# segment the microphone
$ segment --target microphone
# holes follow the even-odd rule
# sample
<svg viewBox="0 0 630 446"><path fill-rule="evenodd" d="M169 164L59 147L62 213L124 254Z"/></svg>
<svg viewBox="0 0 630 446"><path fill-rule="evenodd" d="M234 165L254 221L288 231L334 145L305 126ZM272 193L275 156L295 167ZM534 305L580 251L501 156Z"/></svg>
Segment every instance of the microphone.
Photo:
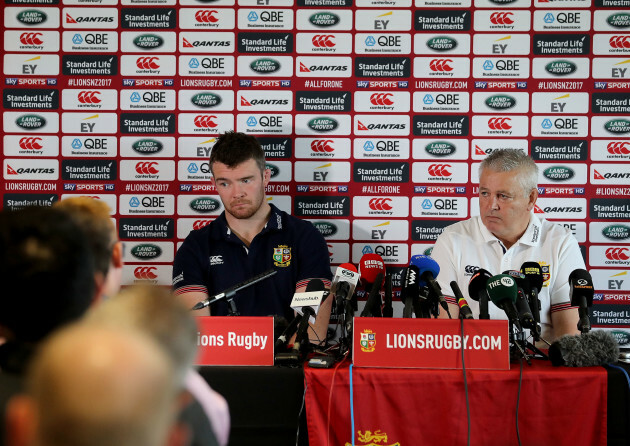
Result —
<svg viewBox="0 0 630 446"><path fill-rule="evenodd" d="M518 314L518 316L522 326L531 329L535 329L536 325L532 312L531 312L529 303L525 295L524 289L526 288L526 276L519 271L513 270L503 271L503 274L510 275L515 280L517 288L517 294L516 307Z"/></svg>
<svg viewBox="0 0 630 446"><path fill-rule="evenodd" d="M598 366L610 363L616 363L619 356L619 346L613 335L606 331L598 330L574 336L570 335L563 335L557 340L552 343L549 349L549 355L551 362L554 366L583 367Z"/></svg>
<svg viewBox="0 0 630 446"><path fill-rule="evenodd" d="M474 319L472 312L458 285L456 281L451 281L450 284L451 288L458 303L459 309L459 315L461 319Z"/></svg>
<svg viewBox="0 0 630 446"><path fill-rule="evenodd" d="M392 299L393 295L392 284L392 279L391 274L387 274L385 277L384 289L383 312L383 317L393 317L393 312Z"/></svg>
<svg viewBox="0 0 630 446"><path fill-rule="evenodd" d="M443 309L450 315L449 309L440 287L435 278L439 275L440 268L437 262L429 256L421 255L415 255L411 257L410 263L418 267L420 280L419 281L419 286L428 286L430 296L438 300Z"/></svg>
<svg viewBox="0 0 630 446"><path fill-rule="evenodd" d="M478 269L470 279L468 287L469 296L474 300L479 302L479 308L480 310L479 319L489 319L489 311L488 307L489 297L486 287L488 280L492 277L491 273L484 269Z"/></svg>
<svg viewBox="0 0 630 446"><path fill-rule="evenodd" d="M328 294L325 288L324 282L320 279L311 279L308 283L304 293L295 293L290 307L299 313L300 319L296 333L295 341L292 349L296 353L300 351L302 339L306 337L306 333L309 321L315 323L315 317L322 302L324 301Z"/></svg>
<svg viewBox="0 0 630 446"><path fill-rule="evenodd" d="M276 274L278 270L271 269L231 287L221 293L211 296L204 300L197 303L193 306L192 310L202 309L212 304L221 299L231 300L237 292L254 284L270 277Z"/></svg>
<svg viewBox="0 0 630 446"><path fill-rule="evenodd" d="M301 315L297 315L288 325L282 333L276 340L274 349L277 350L286 344L286 343L291 336L296 332L298 324L301 321L302 317Z"/></svg>
<svg viewBox="0 0 630 446"><path fill-rule="evenodd" d="M508 275L502 274L494 276L488 280L486 287L489 297L496 306L504 310L507 316L509 321L516 325L519 331L522 329L515 305L517 297L517 287L513 278Z"/></svg>
<svg viewBox="0 0 630 446"><path fill-rule="evenodd" d="M370 316L381 317L381 304L380 291L386 272L383 259L380 255L372 253L362 255L359 265L359 270L361 277L360 282L368 293L366 305L360 315L362 317Z"/></svg>
<svg viewBox="0 0 630 446"><path fill-rule="evenodd" d="M419 271L417 266L410 264L406 269L400 296L402 301L404 302L403 318L411 318L414 311L414 302L419 299ZM419 317L417 313L415 317Z"/></svg>
<svg viewBox="0 0 630 446"><path fill-rule="evenodd" d="M336 299L337 314L341 314L345 305L345 301L346 301L351 299L360 277L356 267L350 263L343 263L337 267L330 290Z"/></svg>
<svg viewBox="0 0 630 446"><path fill-rule="evenodd" d="M594 295L594 289L591 276L585 269L577 269L570 273L569 277L571 306L578 306L579 320L577 327L583 335L591 330L590 320L588 314L588 307L591 307Z"/></svg>

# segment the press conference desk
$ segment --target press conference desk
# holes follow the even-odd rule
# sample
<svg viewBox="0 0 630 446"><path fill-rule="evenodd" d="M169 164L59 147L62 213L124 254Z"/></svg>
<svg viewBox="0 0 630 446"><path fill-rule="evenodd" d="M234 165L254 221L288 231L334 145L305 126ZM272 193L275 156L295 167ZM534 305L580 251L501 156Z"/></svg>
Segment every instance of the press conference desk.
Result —
<svg viewBox="0 0 630 446"><path fill-rule="evenodd" d="M305 381L307 385L306 405L310 446L351 444L351 429L349 395L349 363L344 363L337 369L296 369L276 367L202 367L200 371L206 380L228 400L232 419L231 446L248 445L295 445ZM626 379L620 370L595 367L583 369L553 368L547 362L535 361L532 367L525 365L519 415L519 428L523 445L607 445L612 446L630 445L630 393ZM378 431L387 435L387 441L371 442L380 446L398 443L402 446L437 445L466 445L466 412L461 371L353 368L355 432ZM516 445L515 412L519 374L518 364L513 364L511 370L499 372L471 371L467 373L471 408L471 433L473 445ZM306 444L306 429L302 424L299 444ZM370 445L355 438L355 445L365 446ZM330 441L326 442L329 421L330 419ZM332 388L332 402L328 404Z"/></svg>

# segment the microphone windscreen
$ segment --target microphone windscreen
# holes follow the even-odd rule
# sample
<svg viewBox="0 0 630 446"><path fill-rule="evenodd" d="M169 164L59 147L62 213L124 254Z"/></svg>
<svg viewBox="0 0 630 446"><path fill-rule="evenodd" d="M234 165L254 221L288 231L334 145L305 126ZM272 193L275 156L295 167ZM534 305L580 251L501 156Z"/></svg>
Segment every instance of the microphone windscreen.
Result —
<svg viewBox="0 0 630 446"><path fill-rule="evenodd" d="M440 271L440 268L438 264L434 259L429 256L423 255L413 255L410 260L410 265L414 265L418 268L420 276L419 285L422 286L427 286L426 280L423 280L423 276L427 273L431 274L434 280L437 277Z"/></svg>
<svg viewBox="0 0 630 446"><path fill-rule="evenodd" d="M339 265L339 268L341 268L349 270L353 272L358 273L358 271L354 264L350 263L344 263Z"/></svg>
<svg viewBox="0 0 630 446"><path fill-rule="evenodd" d="M361 277L361 281L364 286L370 286L375 283L375 281L379 273L380 273L384 279L386 272L383 259L380 255L373 253L367 253L362 256L359 265L359 270ZM381 286L382 282L377 285Z"/></svg>
<svg viewBox="0 0 630 446"><path fill-rule="evenodd" d="M617 362L619 355L619 345L613 336L609 332L601 330L597 330L579 335L566 335L553 342L549 349L549 356L553 366L583 367L600 366L604 364Z"/></svg>
<svg viewBox="0 0 630 446"><path fill-rule="evenodd" d="M544 281L543 278L542 268L541 268L539 263L529 261L522 264L520 271L526 276L530 286L540 292Z"/></svg>
<svg viewBox="0 0 630 446"><path fill-rule="evenodd" d="M475 301L479 301L480 294L485 292L488 280L492 277L491 273L484 269L478 269L475 273L471 278L469 282L468 289L469 296Z"/></svg>
<svg viewBox="0 0 630 446"><path fill-rule="evenodd" d="M310 292L325 291L325 285L323 281L321 279L313 278L314 279L309 279L309 280L306 287L305 292Z"/></svg>
<svg viewBox="0 0 630 446"><path fill-rule="evenodd" d="M486 289L491 300L497 306L501 307L500 302L505 300L509 300L514 303L517 301L517 286L515 281L511 276L504 274L499 274L489 279L486 286Z"/></svg>

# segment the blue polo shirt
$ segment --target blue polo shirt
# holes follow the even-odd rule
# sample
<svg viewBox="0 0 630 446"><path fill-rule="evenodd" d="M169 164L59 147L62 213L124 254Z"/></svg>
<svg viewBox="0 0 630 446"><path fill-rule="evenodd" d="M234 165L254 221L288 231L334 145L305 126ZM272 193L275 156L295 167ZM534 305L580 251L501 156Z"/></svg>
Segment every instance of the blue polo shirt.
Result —
<svg viewBox="0 0 630 446"><path fill-rule="evenodd" d="M254 237L249 248L229 229L224 213L204 228L191 231L176 254L173 267L173 287L176 294L194 291L205 292L210 296L220 293L233 286L272 268L278 272L274 275L238 292L233 300L241 315L248 316L282 315L291 321L293 314L290 304L298 282L305 279L318 278L330 280L332 276L327 245L322 235L311 223L290 215L271 204L271 216L263 230ZM227 303L222 300L212 305L212 315L228 315Z"/></svg>

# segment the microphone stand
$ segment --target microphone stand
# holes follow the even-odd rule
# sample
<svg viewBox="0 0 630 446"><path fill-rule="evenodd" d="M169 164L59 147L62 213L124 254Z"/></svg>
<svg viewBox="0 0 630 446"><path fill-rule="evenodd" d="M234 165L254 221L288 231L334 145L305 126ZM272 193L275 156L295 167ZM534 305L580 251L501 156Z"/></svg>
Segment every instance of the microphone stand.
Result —
<svg viewBox="0 0 630 446"><path fill-rule="evenodd" d="M526 340L524 331L520 327L515 333L515 324L511 321L508 323L510 324L509 337L511 346L510 351L510 360L514 361L519 358L525 359L528 365L532 365L530 357L527 353L527 347L528 342Z"/></svg>

